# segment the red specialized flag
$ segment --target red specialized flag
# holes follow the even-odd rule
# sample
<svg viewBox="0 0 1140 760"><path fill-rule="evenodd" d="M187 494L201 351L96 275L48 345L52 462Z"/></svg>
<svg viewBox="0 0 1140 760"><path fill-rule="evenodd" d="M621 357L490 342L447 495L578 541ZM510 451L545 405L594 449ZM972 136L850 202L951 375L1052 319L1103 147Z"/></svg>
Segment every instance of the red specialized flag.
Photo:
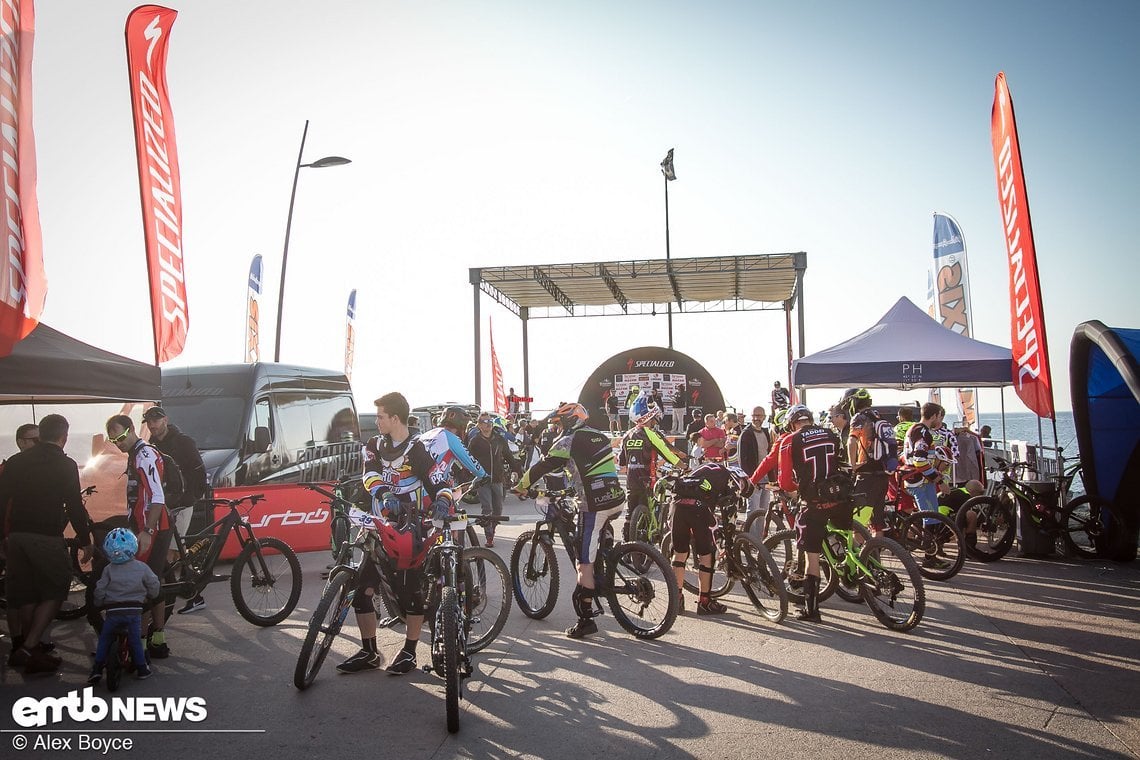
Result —
<svg viewBox="0 0 1140 760"><path fill-rule="evenodd" d="M178 12L159 6L139 6L129 15L126 26L127 55L135 130L144 230L151 295L156 364L177 357L183 350L188 329L188 314L182 245L182 204L173 119L169 101L165 70L168 38Z"/></svg>
<svg viewBox="0 0 1140 760"><path fill-rule="evenodd" d="M36 188L35 144L32 127L32 58L35 21L33 0L0 0L0 152L4 202L0 204L5 243L0 268L0 356L8 355L16 343L28 335L37 325L46 297L47 284L44 270Z"/></svg>
<svg viewBox="0 0 1140 760"><path fill-rule="evenodd" d="M489 321L489 329L492 369L494 401L494 413L501 415L505 415L508 410L506 396L504 390L502 372L501 368L494 345L493 334L493 327Z"/></svg>
<svg viewBox="0 0 1140 760"><path fill-rule="evenodd" d="M991 132L1000 206L1008 259L1011 302L1012 380L1019 397L1038 417L1055 418L1045 326L1027 195L1011 97L1003 73L998 73L995 84L995 95L991 117Z"/></svg>

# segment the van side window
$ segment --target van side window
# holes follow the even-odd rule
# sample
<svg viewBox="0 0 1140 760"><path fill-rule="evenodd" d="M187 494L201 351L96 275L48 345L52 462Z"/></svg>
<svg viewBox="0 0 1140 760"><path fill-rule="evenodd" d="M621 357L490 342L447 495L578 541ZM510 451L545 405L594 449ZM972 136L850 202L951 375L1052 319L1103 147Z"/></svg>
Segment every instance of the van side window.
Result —
<svg viewBox="0 0 1140 760"><path fill-rule="evenodd" d="M293 392L289 393L273 393L273 399L278 429L283 439L281 443L287 451L295 453L310 447L315 443L310 418L310 405L312 401L306 394Z"/></svg>
<svg viewBox="0 0 1140 760"><path fill-rule="evenodd" d="M268 429L271 442L274 437L269 398L261 398L254 404L246 437L247 441L246 447L249 452L257 453L255 444L256 436L256 431L259 427Z"/></svg>
<svg viewBox="0 0 1140 760"><path fill-rule="evenodd" d="M331 444L353 441L359 441L360 437L358 422L351 401L348 397L322 397L310 396L310 412L313 432L317 444L327 443Z"/></svg>

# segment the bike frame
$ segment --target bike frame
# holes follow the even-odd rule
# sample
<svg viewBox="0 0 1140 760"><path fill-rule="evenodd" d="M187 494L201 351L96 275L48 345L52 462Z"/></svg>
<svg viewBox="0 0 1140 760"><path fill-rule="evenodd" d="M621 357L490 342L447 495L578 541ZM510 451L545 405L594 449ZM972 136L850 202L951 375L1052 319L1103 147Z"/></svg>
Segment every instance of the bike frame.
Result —
<svg viewBox="0 0 1140 760"><path fill-rule="evenodd" d="M226 580L227 576L214 576L213 570L232 532L236 535L242 548L257 540L247 519L237 508L239 504L252 498L247 496L236 500L212 500L214 505L225 505L229 507L228 513L198 532L183 537L172 522L173 539L178 556L167 568L168 572L180 573L182 577L179 581L161 584L163 595L171 593L186 597L199 593L211 582ZM199 570L187 555L187 547L208 537L211 541L201 562Z"/></svg>

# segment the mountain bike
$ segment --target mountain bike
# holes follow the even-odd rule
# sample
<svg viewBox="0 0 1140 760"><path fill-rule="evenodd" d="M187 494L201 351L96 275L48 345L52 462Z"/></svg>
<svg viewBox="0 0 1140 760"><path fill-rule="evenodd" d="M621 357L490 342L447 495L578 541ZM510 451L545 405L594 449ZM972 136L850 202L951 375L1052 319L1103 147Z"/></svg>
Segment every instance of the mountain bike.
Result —
<svg viewBox="0 0 1140 760"><path fill-rule="evenodd" d="M283 621L295 608L301 592L302 581L300 564L294 551L287 543L275 537L257 538L247 518L249 511L265 495L254 494L235 499L208 499L212 505L228 507L228 513L199 532L183 537L173 525L173 549L177 556L167 567L162 590L169 616L177 597L189 599L201 593L208 584L229 579L232 599L239 614L254 625L271 626ZM231 532L236 535L242 548L233 563L230 575L216 575L213 571ZM250 504L243 512L237 508L245 502Z"/></svg>
<svg viewBox="0 0 1140 760"><path fill-rule="evenodd" d="M713 565L714 571L709 594L714 599L727 594L739 580L749 599L761 615L777 624L785 618L788 608L788 594L780 569L763 543L752 534L738 530L736 524L737 508L747 500L732 496L719 502L719 518L713 532L715 552ZM695 551L690 553L692 569L687 569L683 583L684 588L691 593L700 595L698 561ZM668 557L673 557L671 534L663 540L662 553ZM683 505L675 508L688 508Z"/></svg>
<svg viewBox="0 0 1140 760"><path fill-rule="evenodd" d="M1068 502L1068 492L1074 480L1084 470L1078 461L1050 479L1033 481L1020 479L1014 473L1029 468L1026 462L1011 463L997 456L995 460L997 477L990 494L972 498L964 503L957 516L958 526L964 530L969 512L977 516L977 545L966 547L970 556L984 562L999 560L1011 549L1016 530L1015 517L1019 510L1027 516L1033 527L1062 542L1063 551L1068 555L1084 558L1113 557L1126 541L1125 525L1121 511L1111 501L1086 494Z"/></svg>
<svg viewBox="0 0 1140 760"><path fill-rule="evenodd" d="M683 468L673 468L661 464L661 473L654 483L653 488L646 494L647 503L636 506L629 517L626 533L627 540L642 541L653 546L660 546L669 532L669 519L674 482L685 473Z"/></svg>
<svg viewBox="0 0 1140 760"><path fill-rule="evenodd" d="M510 584L506 564L491 550L484 547L465 547L453 542L453 531L465 531L467 518L461 511L443 520L425 521L415 515L409 515L410 526L403 529L427 532L413 563L424 567L428 601L428 619L432 634L432 664L427 669L435 669L445 680L448 730L454 732L458 727L459 682L471 672L470 656L488 646L504 628L510 609ZM396 610L402 620L406 617L394 591L392 577L397 570L392 550L399 529L393 521L353 508L347 512L356 534L332 572L313 614L294 670L294 685L301 690L308 688L314 681L327 654L349 614L355 594L357 565L346 560L356 554L369 556L379 570L380 582L375 595L385 597L384 605ZM480 520L498 521L502 518L484 517Z"/></svg>
<svg viewBox="0 0 1140 760"><path fill-rule="evenodd" d="M918 565L908 551L897 542L884 536L872 537L867 529L856 521L850 530L839 529L829 522L821 551L819 602L823 602L835 592L846 601L866 603L878 621L890 630L907 631L918 625L922 618L925 606L925 587ZM799 602L803 600L802 583L806 569L806 553L795 545L796 530L785 530L772 535L764 542L780 565L789 588L789 596Z"/></svg>
<svg viewBox="0 0 1140 760"><path fill-rule="evenodd" d="M671 568L658 549L642 541L615 543L611 520L602 529L597 560L594 564L595 586L593 599L597 615L604 613L600 601L605 597L613 615L621 627L636 637L650 639L660 637L672 627L678 613L679 595ZM546 511L546 517L518 537L511 555L510 566L515 598L524 614L533 619L543 619L552 612L557 602L560 579L560 572L554 547L555 540L560 539L573 565L581 545L577 530L578 500L573 489L547 491L531 490L537 501Z"/></svg>

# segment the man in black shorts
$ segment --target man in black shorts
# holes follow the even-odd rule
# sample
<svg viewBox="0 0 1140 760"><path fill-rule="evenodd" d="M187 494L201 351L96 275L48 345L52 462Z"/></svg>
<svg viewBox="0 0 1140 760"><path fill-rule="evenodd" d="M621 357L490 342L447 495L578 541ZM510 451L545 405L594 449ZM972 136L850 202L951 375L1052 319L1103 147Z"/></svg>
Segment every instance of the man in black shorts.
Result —
<svg viewBox="0 0 1140 760"><path fill-rule="evenodd" d="M722 614L728 609L710 596L713 571L715 512L726 499L736 502L751 495L754 487L746 473L738 467L708 462L678 480L674 488L675 495L671 537L673 548L673 566L678 586L680 607L684 609L683 585L686 562L691 550L697 554L699 596L696 611L698 616Z"/></svg>
<svg viewBox="0 0 1140 760"><path fill-rule="evenodd" d="M82 547L80 557L82 562L90 558L90 520L82 502L77 464L63 452L70 426L62 415L52 414L44 417L39 424L39 442L10 458L0 473L0 526L6 530L3 543L7 561L6 591L8 604L18 609L21 621L22 640L14 640L9 665L23 667L26 674L55 672L62 661L40 646L42 638L69 591L72 572L63 531L65 520L70 522Z"/></svg>
<svg viewBox="0 0 1140 760"><path fill-rule="evenodd" d="M799 492L807 505L797 516L798 545L807 555L807 567L804 586L805 605L797 614L798 619L811 622L821 622L818 601L820 575L819 557L828 521L840 529L848 529L852 526L851 477L842 469L840 440L834 431L815 424L811 411L802 405L794 405L788 411L786 423L790 431L787 445L782 445L780 451L779 476L780 487L787 492ZM834 496L836 488L846 477L846 493Z"/></svg>

